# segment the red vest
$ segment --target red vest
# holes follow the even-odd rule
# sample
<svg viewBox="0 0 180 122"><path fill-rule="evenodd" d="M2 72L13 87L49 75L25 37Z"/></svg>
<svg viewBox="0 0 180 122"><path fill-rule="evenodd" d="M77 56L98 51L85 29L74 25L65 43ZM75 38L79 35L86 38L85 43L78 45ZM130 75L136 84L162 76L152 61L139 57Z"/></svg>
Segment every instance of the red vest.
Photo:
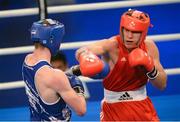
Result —
<svg viewBox="0 0 180 122"><path fill-rule="evenodd" d="M147 76L145 74L144 68L141 67L131 68L128 62L128 52L123 43L120 37L121 36L119 36L112 37L117 40L119 44L118 49L119 49L119 53L118 60L114 67L109 74L103 81L104 88L105 88L112 91L125 91L134 90L146 84L148 80ZM144 41L140 46L141 49L147 52L146 49Z"/></svg>

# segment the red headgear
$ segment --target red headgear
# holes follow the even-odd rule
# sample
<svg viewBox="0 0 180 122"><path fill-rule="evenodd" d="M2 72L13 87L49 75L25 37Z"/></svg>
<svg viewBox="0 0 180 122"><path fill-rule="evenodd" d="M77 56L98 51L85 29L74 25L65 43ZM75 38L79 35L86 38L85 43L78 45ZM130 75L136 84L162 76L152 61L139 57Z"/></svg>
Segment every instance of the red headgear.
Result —
<svg viewBox="0 0 180 122"><path fill-rule="evenodd" d="M140 40L140 44L143 40L144 41L148 31L148 27L150 26L150 19L148 15L148 14L145 13L140 11L129 9L128 11L124 13L121 17L120 26L120 31L121 35L122 33L123 28L125 28L131 31L137 31L142 32L141 38ZM120 37L123 39L123 36Z"/></svg>

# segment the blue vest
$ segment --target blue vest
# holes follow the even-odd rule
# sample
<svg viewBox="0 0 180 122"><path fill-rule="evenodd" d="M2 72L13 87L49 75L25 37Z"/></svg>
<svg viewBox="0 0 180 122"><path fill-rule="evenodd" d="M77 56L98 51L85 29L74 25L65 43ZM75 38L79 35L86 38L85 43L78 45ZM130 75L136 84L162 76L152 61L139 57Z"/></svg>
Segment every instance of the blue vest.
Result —
<svg viewBox="0 0 180 122"><path fill-rule="evenodd" d="M25 87L26 93L28 97L30 109L31 119L31 121L49 121L66 120L70 120L71 116L71 111L68 107L67 105L62 98L60 98L54 103L49 104L44 102L41 98L36 88L34 79L35 77L36 72L41 68L46 65L47 67L47 65L51 67L49 63L46 61L41 61L36 64L37 65L32 66L28 66L24 61L22 68L22 71L23 79L25 82Z"/></svg>

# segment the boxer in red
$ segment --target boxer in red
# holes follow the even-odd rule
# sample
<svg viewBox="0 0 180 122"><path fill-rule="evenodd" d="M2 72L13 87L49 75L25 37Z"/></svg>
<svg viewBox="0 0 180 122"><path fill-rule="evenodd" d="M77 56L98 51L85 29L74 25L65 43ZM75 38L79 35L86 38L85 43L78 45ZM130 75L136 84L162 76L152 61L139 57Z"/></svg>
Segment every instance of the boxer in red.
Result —
<svg viewBox="0 0 180 122"><path fill-rule="evenodd" d="M145 39L150 25L150 20L149 15L143 12L136 10L131 9L126 12L122 14L120 24L120 34L112 37L108 39L101 40L87 46L81 48L76 51L76 57L79 62L81 74L85 76L93 77L98 74L103 77L97 77L99 78L103 78L104 94L104 98L102 102L100 117L100 121L159 121L159 119L155 109L150 99L147 95L146 89L146 85L149 81L154 86L161 90L163 90L166 86L167 76L160 62L158 49L153 40L149 39ZM103 60L99 58L98 55L103 56ZM106 71L104 76L104 71Z"/></svg>

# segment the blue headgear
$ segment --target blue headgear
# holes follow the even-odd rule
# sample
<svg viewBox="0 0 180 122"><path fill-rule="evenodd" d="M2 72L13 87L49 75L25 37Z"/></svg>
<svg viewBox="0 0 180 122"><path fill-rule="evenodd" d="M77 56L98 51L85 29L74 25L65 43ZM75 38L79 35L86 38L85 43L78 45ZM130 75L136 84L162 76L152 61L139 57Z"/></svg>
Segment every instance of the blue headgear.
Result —
<svg viewBox="0 0 180 122"><path fill-rule="evenodd" d="M58 21L50 19L46 19L41 21L35 22L34 22L31 28L31 38L33 42L37 42L41 43L41 44L49 49L51 53L51 55L56 55L56 54L59 50L61 42L65 32L64 26L63 24L58 22Z"/></svg>

